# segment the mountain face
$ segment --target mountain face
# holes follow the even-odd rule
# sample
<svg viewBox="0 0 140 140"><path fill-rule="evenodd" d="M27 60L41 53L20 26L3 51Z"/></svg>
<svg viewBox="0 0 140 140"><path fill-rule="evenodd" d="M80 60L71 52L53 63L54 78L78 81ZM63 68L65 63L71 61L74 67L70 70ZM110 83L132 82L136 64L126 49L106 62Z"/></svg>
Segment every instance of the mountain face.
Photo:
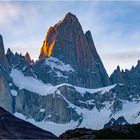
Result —
<svg viewBox="0 0 140 140"><path fill-rule="evenodd" d="M21 55L23 54L13 53L9 48L5 56L3 44L1 45L0 70L0 106L20 117L25 120L31 122L44 129L53 132L58 135L67 130L79 127L85 127L95 129L102 129L113 117L115 121L120 117L123 116L128 123L136 123L140 122L140 69L140 61L138 61L138 65L130 70L121 71L119 65L117 68L109 78L100 58L96 50L90 31L86 31L85 35L77 18L69 12L64 19L49 29L40 52L39 60L33 63L28 53L24 56ZM132 110L128 112L128 108Z"/></svg>
<svg viewBox="0 0 140 140"><path fill-rule="evenodd" d="M26 61L30 64L32 63L32 61L28 52L26 52L25 56L24 56Z"/></svg>
<svg viewBox="0 0 140 140"><path fill-rule="evenodd" d="M5 110L1 107L0 108L0 139L56 139L57 137L51 133L43 130L33 125L32 124L22 120L16 117Z"/></svg>
<svg viewBox="0 0 140 140"><path fill-rule="evenodd" d="M6 58L5 53L4 47L3 40L2 36L0 34L0 64L6 68L8 68L8 63Z"/></svg>
<svg viewBox="0 0 140 140"><path fill-rule="evenodd" d="M45 80L44 78L44 82L49 81L50 83L56 81L55 85L56 84L59 84L63 82L65 82L80 86L91 88L96 88L106 86L110 84L109 78L104 67L100 58L96 50L90 31L86 31L85 35L80 24L76 16L70 13L68 13L64 18L64 19L59 22L48 30L47 34L42 46L39 58L41 60L46 58L50 59L51 58L56 58L58 61L54 63L59 63L59 61L62 61L65 65L69 64L73 70L74 71L65 71L67 72L58 69L58 71L63 77L62 76L58 78L57 76L57 78L53 76L49 77L49 79ZM47 72L48 71L43 71L43 75L45 74L46 76ZM39 78L43 76L38 74ZM37 64L42 67L41 63ZM50 69L46 66L46 70ZM47 61L46 64L47 65Z"/></svg>
<svg viewBox="0 0 140 140"><path fill-rule="evenodd" d="M7 110L11 112L12 112L12 97L10 93L10 89L8 84L9 78L9 72L7 59L5 55L5 52L3 42L2 36L0 34L0 106L4 107Z"/></svg>

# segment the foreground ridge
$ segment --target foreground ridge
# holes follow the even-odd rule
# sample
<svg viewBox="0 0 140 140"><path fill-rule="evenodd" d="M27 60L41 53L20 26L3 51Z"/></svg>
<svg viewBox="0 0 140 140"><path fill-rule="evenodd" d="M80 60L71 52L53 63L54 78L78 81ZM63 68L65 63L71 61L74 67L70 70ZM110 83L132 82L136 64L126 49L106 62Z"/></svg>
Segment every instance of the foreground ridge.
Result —
<svg viewBox="0 0 140 140"><path fill-rule="evenodd" d="M53 134L47 131L45 131L35 126L28 122L22 120L18 118L17 118L5 110L1 107L0 108L0 139L56 139L57 137Z"/></svg>

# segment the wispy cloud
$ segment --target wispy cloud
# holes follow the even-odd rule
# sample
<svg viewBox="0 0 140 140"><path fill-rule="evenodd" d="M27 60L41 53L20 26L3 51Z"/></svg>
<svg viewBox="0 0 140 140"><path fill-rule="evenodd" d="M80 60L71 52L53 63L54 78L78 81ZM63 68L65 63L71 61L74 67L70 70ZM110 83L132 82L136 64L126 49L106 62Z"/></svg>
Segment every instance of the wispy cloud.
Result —
<svg viewBox="0 0 140 140"><path fill-rule="evenodd" d="M127 51L119 52L105 53L101 55L102 59L104 60L104 64L108 71L109 76L116 68L118 64L121 68L122 69L131 69L132 66L136 66L137 62L140 58L140 50L135 50L131 51Z"/></svg>
<svg viewBox="0 0 140 140"><path fill-rule="evenodd" d="M19 11L18 6L17 8L14 4L13 6L10 2L0 2L0 26L1 26L5 24L7 24L13 20L18 16Z"/></svg>

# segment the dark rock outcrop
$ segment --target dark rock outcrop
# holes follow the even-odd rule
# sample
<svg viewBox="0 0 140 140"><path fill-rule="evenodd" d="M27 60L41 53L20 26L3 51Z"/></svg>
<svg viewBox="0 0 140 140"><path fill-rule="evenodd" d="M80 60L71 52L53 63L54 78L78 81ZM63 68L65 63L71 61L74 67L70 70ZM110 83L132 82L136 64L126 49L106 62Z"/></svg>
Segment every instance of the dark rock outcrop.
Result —
<svg viewBox="0 0 140 140"><path fill-rule="evenodd" d="M126 124L128 125L119 125L113 126L107 129L95 130L83 128L78 128L73 130L69 130L59 136L60 139L139 139L140 137L140 124L136 124L130 125Z"/></svg>
<svg viewBox="0 0 140 140"><path fill-rule="evenodd" d="M0 34L0 106L4 107L7 110L11 112L12 112L12 97L10 91L10 89L8 83L10 77L9 76L9 70L8 65L9 67L7 60L6 55L5 57L5 53L4 46L2 37Z"/></svg>
<svg viewBox="0 0 140 140"><path fill-rule="evenodd" d="M61 81L61 83L66 82L74 84L80 86L94 88L106 86L110 84L109 78L104 67L100 58L97 52L94 44L92 38L90 31L87 31L85 35L80 24L76 16L70 13L68 13L63 20L62 20L48 30L47 34L42 47L41 50L39 58L40 60L39 62L45 58L53 57L58 59L64 63L67 64L71 65L71 66L75 71L75 72L65 75L68 77L63 79L62 81L55 77L52 77L49 81L49 82L53 81ZM48 77L47 72L46 74L44 73L45 76ZM38 75L39 78L41 79L42 76ZM59 82L58 83L55 84L59 84Z"/></svg>
<svg viewBox="0 0 140 140"><path fill-rule="evenodd" d="M107 123L104 125L105 130L107 128L111 128L109 127L120 125L124 125L128 124L128 123L122 115L120 118L119 116L119 118L115 120L114 118L110 118L112 119Z"/></svg>
<svg viewBox="0 0 140 140"><path fill-rule="evenodd" d="M5 110L1 107L0 108L0 139L56 139L57 137L53 134L52 133L41 129L35 126L28 122L22 120L18 118L17 118Z"/></svg>
<svg viewBox="0 0 140 140"><path fill-rule="evenodd" d="M30 57L29 53L27 51L25 55L26 56L24 56L26 61L30 64L33 62Z"/></svg>
<svg viewBox="0 0 140 140"><path fill-rule="evenodd" d="M95 132L97 132L91 129L81 128L77 128L73 130L69 130L59 136L60 139L95 139L96 137Z"/></svg>
<svg viewBox="0 0 140 140"><path fill-rule="evenodd" d="M12 107L12 98L9 86L7 81L3 74L3 73L0 69L0 106L1 106L10 112L12 112L13 108Z"/></svg>
<svg viewBox="0 0 140 140"><path fill-rule="evenodd" d="M3 40L2 36L0 34L0 66L1 64L4 68L8 69L8 63L5 55L5 51L4 47Z"/></svg>
<svg viewBox="0 0 140 140"><path fill-rule="evenodd" d="M125 81L123 76L123 72L121 71L119 66L118 65L116 70L114 70L114 71L110 77L111 81L114 83L124 83Z"/></svg>

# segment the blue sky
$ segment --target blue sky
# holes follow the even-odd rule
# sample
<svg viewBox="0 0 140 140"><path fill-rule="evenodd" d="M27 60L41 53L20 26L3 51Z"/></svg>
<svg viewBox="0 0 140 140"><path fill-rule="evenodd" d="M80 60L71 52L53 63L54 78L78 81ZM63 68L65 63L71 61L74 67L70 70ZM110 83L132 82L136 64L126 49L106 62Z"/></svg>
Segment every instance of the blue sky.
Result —
<svg viewBox="0 0 140 140"><path fill-rule="evenodd" d="M133 2L129 1L125 2L117 1L119 2L99 1L101 2L93 1L40 1L42 2L34 1L26 1L20 2L12 1L10 2L0 2L0 34L2 34L4 40L5 48L11 48L12 51L17 52L24 54L27 50L33 59L37 59L39 55L40 48L41 48L43 40L49 27L52 26L64 17L66 13L71 12L77 16L83 28L84 32L88 30L92 32L93 39L95 43L98 52L101 57L104 64L109 74L115 69L118 64L124 69L126 68L130 69L132 65L136 65L138 59L140 59L140 2Z"/></svg>

